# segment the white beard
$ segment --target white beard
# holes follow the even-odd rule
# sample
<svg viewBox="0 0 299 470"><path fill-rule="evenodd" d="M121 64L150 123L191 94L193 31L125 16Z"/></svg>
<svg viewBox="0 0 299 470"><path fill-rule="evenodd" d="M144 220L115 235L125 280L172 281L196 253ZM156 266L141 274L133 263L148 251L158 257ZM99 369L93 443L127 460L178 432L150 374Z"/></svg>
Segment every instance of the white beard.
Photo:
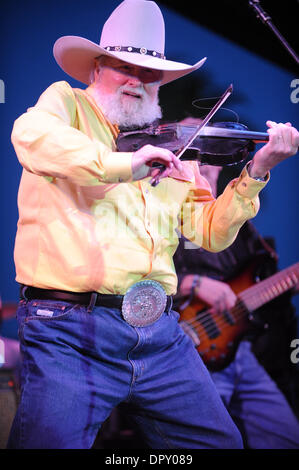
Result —
<svg viewBox="0 0 299 470"><path fill-rule="evenodd" d="M112 124L116 124L120 127L142 127L150 124L157 119L161 118L162 114L157 97L152 101L142 88L135 89L124 86L119 88L116 94L112 95L107 95L98 89L97 94L103 113ZM140 94L142 98L133 98L123 94L124 89L125 90Z"/></svg>

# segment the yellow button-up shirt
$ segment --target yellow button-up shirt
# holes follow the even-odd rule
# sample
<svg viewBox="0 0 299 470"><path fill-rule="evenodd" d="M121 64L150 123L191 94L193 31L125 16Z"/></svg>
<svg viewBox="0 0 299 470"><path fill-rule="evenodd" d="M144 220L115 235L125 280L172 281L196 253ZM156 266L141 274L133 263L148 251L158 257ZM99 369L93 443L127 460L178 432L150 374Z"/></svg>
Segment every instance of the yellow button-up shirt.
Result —
<svg viewBox="0 0 299 470"><path fill-rule="evenodd" d="M136 182L132 181L131 161L132 153L117 152L115 142L119 130L108 121L86 90L74 89L66 82L62 81L53 84L42 94L37 103L15 121L12 136L12 142L23 169L18 196L19 218L15 246L16 280L21 283L42 288L80 292L93 291L112 294L124 294L133 283L147 278L161 282L168 295L176 293L177 279L172 259L177 246L179 233L183 233L192 241L210 251L221 251L232 243L244 221L255 216L259 207L258 193L265 184L249 177L245 168L238 179L232 181L226 188L223 194L215 200L207 180L201 176L196 162L183 162L184 170L181 174L174 170L170 177L164 179L154 188L149 183L149 178Z"/></svg>

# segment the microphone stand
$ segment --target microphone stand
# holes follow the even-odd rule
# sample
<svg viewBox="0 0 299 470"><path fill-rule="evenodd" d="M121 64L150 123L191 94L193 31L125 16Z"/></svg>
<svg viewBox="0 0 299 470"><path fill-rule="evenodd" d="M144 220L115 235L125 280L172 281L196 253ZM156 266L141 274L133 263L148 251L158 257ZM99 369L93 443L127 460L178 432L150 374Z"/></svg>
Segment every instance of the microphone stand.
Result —
<svg viewBox="0 0 299 470"><path fill-rule="evenodd" d="M299 58L295 51L293 50L286 40L281 34L272 22L270 17L262 8L260 4L259 0L250 0L249 5L255 10L257 18L258 18L271 29L290 54L293 57L297 64L299 63Z"/></svg>

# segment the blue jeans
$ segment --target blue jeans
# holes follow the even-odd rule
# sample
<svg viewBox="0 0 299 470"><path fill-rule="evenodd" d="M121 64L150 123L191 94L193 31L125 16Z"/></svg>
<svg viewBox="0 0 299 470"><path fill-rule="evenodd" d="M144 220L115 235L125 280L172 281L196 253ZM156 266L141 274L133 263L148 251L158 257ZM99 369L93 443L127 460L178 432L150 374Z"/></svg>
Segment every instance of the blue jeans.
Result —
<svg viewBox="0 0 299 470"><path fill-rule="evenodd" d="M299 449L299 424L286 399L275 383L258 362L251 350L251 343L243 340L239 345L235 359L227 368L220 372L215 372L211 374L215 384L229 412L233 416L243 435L245 446L254 449Z"/></svg>
<svg viewBox="0 0 299 470"><path fill-rule="evenodd" d="M122 402L134 406L134 416L149 447L159 449L190 448L242 448L242 437L231 419L204 365L191 340L182 330L178 323L179 316L175 311L166 312L153 324L140 328L131 326L124 321L118 309L95 307L91 313L86 312L86 307L59 301L21 301L17 314L23 360L21 398L8 443L8 448L65 448L82 449L91 447L102 424L109 416L113 408Z"/></svg>

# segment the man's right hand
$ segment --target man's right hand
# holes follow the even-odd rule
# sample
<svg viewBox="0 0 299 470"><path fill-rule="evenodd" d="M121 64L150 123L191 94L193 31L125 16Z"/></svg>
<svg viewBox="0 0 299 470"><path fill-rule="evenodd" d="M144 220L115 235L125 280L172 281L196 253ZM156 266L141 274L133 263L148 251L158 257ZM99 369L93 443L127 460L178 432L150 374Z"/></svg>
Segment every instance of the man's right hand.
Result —
<svg viewBox="0 0 299 470"><path fill-rule="evenodd" d="M133 155L132 161L132 165L133 181L140 180L149 176L150 176L154 179L158 176L159 180L168 176L175 167L178 171L182 171L182 164L178 158L170 151L166 149L154 146L149 144L144 146L137 151ZM162 172L160 168L152 167L152 164L155 162L162 164L165 168Z"/></svg>

